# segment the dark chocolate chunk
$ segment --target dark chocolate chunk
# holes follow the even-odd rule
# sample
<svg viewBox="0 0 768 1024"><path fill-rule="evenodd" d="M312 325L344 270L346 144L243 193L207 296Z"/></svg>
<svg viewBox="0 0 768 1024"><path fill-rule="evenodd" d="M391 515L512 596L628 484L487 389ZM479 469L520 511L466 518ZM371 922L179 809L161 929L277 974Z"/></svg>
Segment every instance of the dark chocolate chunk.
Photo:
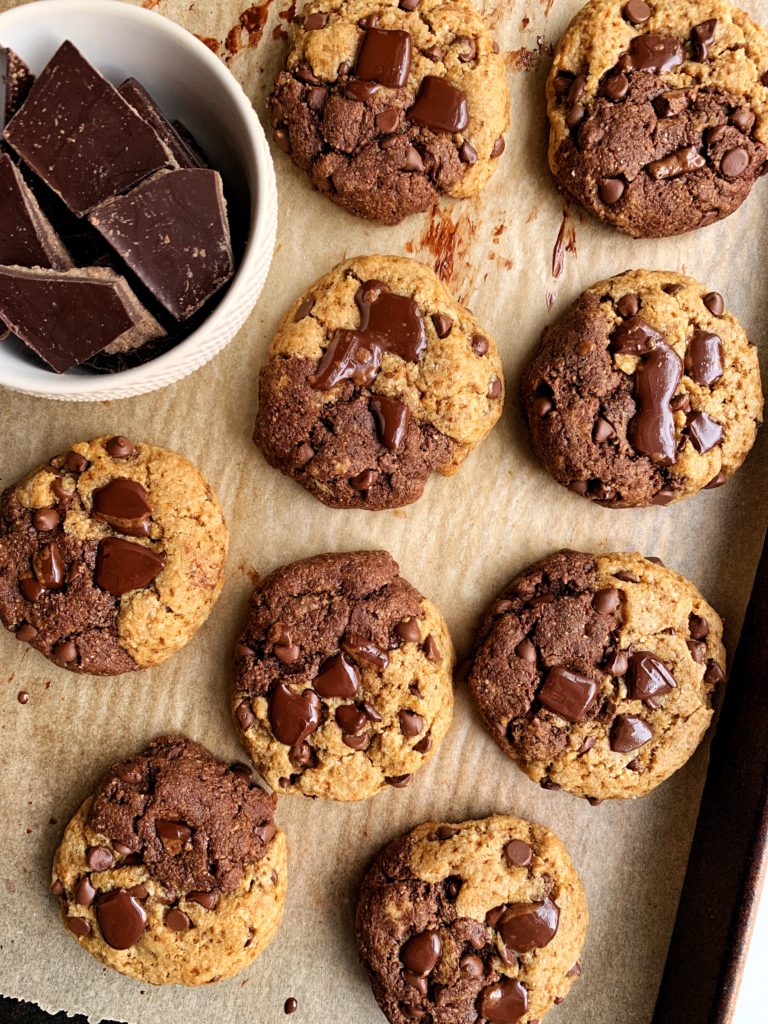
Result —
<svg viewBox="0 0 768 1024"><path fill-rule="evenodd" d="M597 695L597 685L593 680L559 666L550 669L538 694L539 701L549 710L570 722L579 722L594 703Z"/></svg>
<svg viewBox="0 0 768 1024"><path fill-rule="evenodd" d="M635 392L639 411L629 424L628 437L635 450L663 464L671 464L675 461L676 451L675 422L670 403L681 380L683 369L682 360L666 343L659 343L639 364L635 372Z"/></svg>
<svg viewBox="0 0 768 1024"><path fill-rule="evenodd" d="M427 75L422 80L414 104L408 111L408 117L413 122L435 130L453 133L463 131L467 126L469 121L466 94L447 80L437 76Z"/></svg>
<svg viewBox="0 0 768 1024"><path fill-rule="evenodd" d="M412 46L409 32L400 30L386 30L367 26L357 58L355 69L356 77L365 81L373 81L390 88L401 88L407 83L412 61Z"/></svg>
<svg viewBox="0 0 768 1024"><path fill-rule="evenodd" d="M118 92L154 130L169 151L180 168L193 168L206 166L197 149L190 146L174 126L166 117L151 95L147 91L135 78L129 77L118 88Z"/></svg>
<svg viewBox="0 0 768 1024"><path fill-rule="evenodd" d="M143 545L113 537L109 537L99 542L96 558L95 581L98 586L115 596L120 597L133 590L141 589L149 585L161 571L165 563L165 556Z"/></svg>
<svg viewBox="0 0 768 1024"><path fill-rule="evenodd" d="M18 169L7 154L0 153L0 254L0 265L7 266L36 267L65 270L73 266L70 256L54 229L46 217Z"/></svg>
<svg viewBox="0 0 768 1024"><path fill-rule="evenodd" d="M687 375L698 384L712 388L722 376L724 371L723 350L721 339L717 335L709 333L700 329L696 329L689 340L687 346L684 361L685 370Z"/></svg>
<svg viewBox="0 0 768 1024"><path fill-rule="evenodd" d="M28 94L34 81L34 77L25 63L14 51L9 48L0 46L0 134L19 108Z"/></svg>

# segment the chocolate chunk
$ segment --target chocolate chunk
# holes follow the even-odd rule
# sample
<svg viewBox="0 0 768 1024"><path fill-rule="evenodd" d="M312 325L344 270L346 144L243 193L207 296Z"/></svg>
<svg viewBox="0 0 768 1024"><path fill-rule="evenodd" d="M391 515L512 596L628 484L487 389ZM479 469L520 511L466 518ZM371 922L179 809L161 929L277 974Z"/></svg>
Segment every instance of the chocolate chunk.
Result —
<svg viewBox="0 0 768 1024"><path fill-rule="evenodd" d="M64 565L59 547L54 540L39 549L32 557L32 567L38 582L46 590L60 590L64 584Z"/></svg>
<svg viewBox="0 0 768 1024"><path fill-rule="evenodd" d="M677 90L671 90L660 95L654 99L653 104L655 111L660 118L667 118L676 116L688 108L688 96L685 90L679 89Z"/></svg>
<svg viewBox="0 0 768 1024"><path fill-rule="evenodd" d="M408 117L413 122L434 130L454 133L463 131L469 123L466 94L443 78L427 75L422 80L414 104L408 111Z"/></svg>
<svg viewBox="0 0 768 1024"><path fill-rule="evenodd" d="M414 711L402 708L398 714L401 731L405 737L410 738L420 735L423 730L424 721L423 717Z"/></svg>
<svg viewBox="0 0 768 1024"><path fill-rule="evenodd" d="M635 26L642 24L650 19L652 12L648 4L643 0L630 0L625 5L622 12L625 19L631 24Z"/></svg>
<svg viewBox="0 0 768 1024"><path fill-rule="evenodd" d="M700 62L705 62L709 60L710 54L710 49L715 40L718 21L714 18L703 22L693 27L691 33L691 39L695 59Z"/></svg>
<svg viewBox="0 0 768 1024"><path fill-rule="evenodd" d="M123 950L135 945L145 930L147 923L147 914L138 900L123 889L117 889L101 899L96 908L96 915L104 941L114 949Z"/></svg>
<svg viewBox="0 0 768 1024"><path fill-rule="evenodd" d="M647 169L650 176L656 181L672 179L705 167L707 162L694 146L689 146L683 148L667 157L649 163Z"/></svg>
<svg viewBox="0 0 768 1024"><path fill-rule="evenodd" d="M43 268L65 270L73 266L72 260L64 245L38 204L37 200L8 154L0 153L0 207L2 214L0 221L0 265Z"/></svg>
<svg viewBox="0 0 768 1024"><path fill-rule="evenodd" d="M90 65L68 40L59 49L37 79L20 111L6 127L5 139L40 178L59 195L72 212L79 216L86 214L101 202L126 190L153 172L171 163L171 156L154 131L120 95L114 87Z"/></svg>
<svg viewBox="0 0 768 1024"><path fill-rule="evenodd" d="M33 519L33 524L36 530L42 532L46 532L55 529L58 525L61 517L55 508L41 508L35 512Z"/></svg>
<svg viewBox="0 0 768 1024"><path fill-rule="evenodd" d="M453 325L453 319L445 314L439 313L432 315L431 319L438 337L441 339L447 337L451 330Z"/></svg>
<svg viewBox="0 0 768 1024"><path fill-rule="evenodd" d="M189 825L182 821L167 819L156 819L155 826L157 835L160 839L166 853L172 856L178 856L191 840L193 832Z"/></svg>
<svg viewBox="0 0 768 1024"><path fill-rule="evenodd" d="M179 167L184 168L197 168L206 166L197 149L189 145L176 128L166 117L151 95L147 91L136 79L131 77L126 79L118 88L119 94L154 130Z"/></svg>
<svg viewBox="0 0 768 1024"><path fill-rule="evenodd" d="M285 683L278 683L273 689L269 703L269 718L272 731L278 741L288 746L293 747L301 743L319 726L321 719L321 704L317 694L310 689L298 694L291 691Z"/></svg>
<svg viewBox="0 0 768 1024"><path fill-rule="evenodd" d="M704 682L710 685L716 685L721 683L725 680L726 675L722 667L714 660L710 660L707 664L707 668L704 675Z"/></svg>
<svg viewBox="0 0 768 1024"><path fill-rule="evenodd" d="M0 134L19 108L28 94L34 82L34 77L25 63L14 51L9 48L0 46Z"/></svg>
<svg viewBox="0 0 768 1024"><path fill-rule="evenodd" d="M610 747L614 752L621 753L629 752L639 748L651 740L654 732L645 720L633 715L623 714L617 716L612 725L610 733Z"/></svg>
<svg viewBox="0 0 768 1024"><path fill-rule="evenodd" d="M720 380L724 372L723 349L721 340L717 335L709 333L700 329L696 329L687 343L684 364L686 374L698 384L711 388Z"/></svg>
<svg viewBox="0 0 768 1024"><path fill-rule="evenodd" d="M389 663L389 658L386 652L382 650L371 641L357 634L347 634L342 641L343 649L360 663L371 665L380 670L385 669Z"/></svg>
<svg viewBox="0 0 768 1024"><path fill-rule="evenodd" d="M643 355L652 351L655 347L663 342L664 336L641 317L636 314L631 316L622 324L618 325L611 335L610 352L623 355Z"/></svg>
<svg viewBox="0 0 768 1024"><path fill-rule="evenodd" d="M725 307L723 296L717 292L710 292L703 297L703 303L713 316L722 317Z"/></svg>
<svg viewBox="0 0 768 1024"><path fill-rule="evenodd" d="M74 916L68 916L65 920L66 927L70 932L78 937L85 937L89 935L91 931L91 926L87 919Z"/></svg>
<svg viewBox="0 0 768 1024"><path fill-rule="evenodd" d="M528 994L522 983L512 978L504 978L498 982L483 988L480 993L477 1005L478 1010L482 1018L490 1024L516 1024L526 1012L528 1007Z"/></svg>
<svg viewBox="0 0 768 1024"><path fill-rule="evenodd" d="M360 313L360 334L374 339L384 351L393 352L405 361L417 362L425 350L427 342L426 331L422 313L418 305L411 297L392 293L387 285L378 281L368 281L361 286L355 297Z"/></svg>
<svg viewBox="0 0 768 1024"><path fill-rule="evenodd" d="M149 535L152 510L149 501L149 497L144 487L136 481L125 478L116 478L92 493L92 515L95 520L106 522L120 532L130 536L144 537Z"/></svg>
<svg viewBox="0 0 768 1024"><path fill-rule="evenodd" d="M375 417L379 434L383 444L389 451L396 451L400 449L406 440L410 424L410 409L400 400L377 394L371 397L370 402L371 409Z"/></svg>
<svg viewBox="0 0 768 1024"><path fill-rule="evenodd" d="M628 67L637 71L667 72L683 63L685 57L683 49L679 42L674 38L651 34L634 36L630 43Z"/></svg>
<svg viewBox="0 0 768 1024"><path fill-rule="evenodd" d="M188 930L192 927L192 922L188 915L177 908L172 908L165 914L165 922L166 926L177 932L184 932Z"/></svg>
<svg viewBox="0 0 768 1024"><path fill-rule="evenodd" d="M89 848L86 854L86 864L91 871L102 871L107 870L112 866L114 858L110 849L103 846L98 846Z"/></svg>
<svg viewBox="0 0 768 1024"><path fill-rule="evenodd" d="M356 666L341 652L327 660L321 665L319 674L313 682L314 689L321 696L327 698L335 697L348 698L355 696L360 688L360 673Z"/></svg>
<svg viewBox="0 0 768 1024"><path fill-rule="evenodd" d="M107 269L91 268L60 271L36 268L0 267L0 317L23 342L57 372L64 373L105 349L134 348L163 335L162 329L141 304L122 277Z"/></svg>
<svg viewBox="0 0 768 1024"><path fill-rule="evenodd" d="M417 977L427 977L434 969L442 955L442 941L438 932L434 930L427 930L411 937L402 947L400 951L400 960L406 969Z"/></svg>
<svg viewBox="0 0 768 1024"><path fill-rule="evenodd" d="M690 438L692 445L699 454L705 454L723 442L725 435L724 427L704 412L694 412L687 415L686 422L686 432Z"/></svg>
<svg viewBox="0 0 768 1024"><path fill-rule="evenodd" d="M702 640L706 638L709 633L709 623L706 617L693 614L689 615L689 632L691 637L695 640Z"/></svg>
<svg viewBox="0 0 768 1024"><path fill-rule="evenodd" d="M406 642L420 642L421 638L421 634L418 621L415 617L412 617L401 620L395 627L395 631L400 638Z"/></svg>
<svg viewBox="0 0 768 1024"><path fill-rule="evenodd" d="M382 349L376 342L366 339L360 332L337 328L333 333L331 341L321 359L316 372L308 378L311 385L320 390L329 390L342 381L348 379L360 386L366 386L374 380L381 366Z"/></svg>
<svg viewBox="0 0 768 1024"><path fill-rule="evenodd" d="M530 952L535 949L544 947L550 943L557 932L559 921L559 909L556 903L547 896L543 901L531 903L513 903L506 907L494 926L498 932L508 952L518 954Z"/></svg>
<svg viewBox="0 0 768 1024"><path fill-rule="evenodd" d="M627 679L628 695L630 699L645 701L666 694L676 687L676 683L667 666L656 656L646 651L636 651L630 655Z"/></svg>
<svg viewBox="0 0 768 1024"><path fill-rule="evenodd" d="M234 274L234 264L222 180L218 171L201 168L162 171L143 182L126 195L115 197L97 207L89 216L90 222L150 291L177 320L186 320L206 303Z"/></svg>
<svg viewBox="0 0 768 1024"><path fill-rule="evenodd" d="M368 724L369 719L364 710L354 705L341 705L336 709L335 716L336 721L345 736L356 736L362 732Z"/></svg>
<svg viewBox="0 0 768 1024"><path fill-rule="evenodd" d="M145 546L117 538L109 537L99 542L96 558L95 579L96 584L114 596L120 597L133 590L142 589L150 584L165 566L165 554L160 554Z"/></svg>
<svg viewBox="0 0 768 1024"><path fill-rule="evenodd" d="M550 669L542 686L537 695L540 702L549 710L570 722L579 722L594 704L597 694L597 684L590 679L561 666L557 666Z"/></svg>
<svg viewBox="0 0 768 1024"><path fill-rule="evenodd" d="M635 450L663 464L673 464L676 454L676 441L674 416L670 403L681 380L683 368L682 362L673 349L664 343L659 343L647 356L642 359L635 372L635 395L639 410L629 424L628 439Z"/></svg>
<svg viewBox="0 0 768 1024"><path fill-rule="evenodd" d="M356 77L365 81L373 81L390 88L401 88L407 83L412 61L412 47L410 34L406 31L398 30L385 30L367 26L356 61L355 72Z"/></svg>
<svg viewBox="0 0 768 1024"><path fill-rule="evenodd" d="M504 847L503 851L505 859L510 866L517 867L525 867L529 866L532 860L532 851L530 846L522 840L514 839L508 842Z"/></svg>

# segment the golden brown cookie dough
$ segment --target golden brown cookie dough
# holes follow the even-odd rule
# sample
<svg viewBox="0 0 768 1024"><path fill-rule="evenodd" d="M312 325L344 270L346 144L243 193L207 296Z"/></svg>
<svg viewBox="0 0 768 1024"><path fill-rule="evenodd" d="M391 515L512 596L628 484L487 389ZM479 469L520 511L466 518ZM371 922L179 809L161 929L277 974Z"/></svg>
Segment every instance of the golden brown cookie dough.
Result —
<svg viewBox="0 0 768 1024"><path fill-rule="evenodd" d="M667 236L700 227L728 216L741 205L768 162L768 33L727 0L628 0L591 0L576 16L558 46L546 91L550 124L549 164L561 188L597 216L635 237Z"/></svg>
<svg viewBox="0 0 768 1024"><path fill-rule="evenodd" d="M294 37L284 70L278 75L268 106L276 143L307 173L315 188L356 215L393 225L408 215L428 209L443 194L459 199L473 195L485 186L498 165L509 120L509 99L503 62L492 37L469 0L327 0L310 0L294 23Z"/></svg>
<svg viewBox="0 0 768 1024"><path fill-rule="evenodd" d="M556 323L545 330L539 351L523 375L521 391L535 452L558 482L602 505L618 508L667 504L724 483L741 466L755 441L762 418L763 403L758 356L739 321L726 309L722 295L679 273L636 270L596 284L583 293Z"/></svg>
<svg viewBox="0 0 768 1024"><path fill-rule="evenodd" d="M386 551L320 555L280 568L265 579L252 593L247 624L235 652L234 716L254 766L268 784L279 791L348 801L365 799L390 786L399 788L410 784L412 774L431 758L451 723L453 708L452 673L455 652L444 620L438 609L399 575L398 566Z"/></svg>
<svg viewBox="0 0 768 1024"><path fill-rule="evenodd" d="M564 550L523 571L497 599L479 630L469 686L493 739L530 777L547 789L561 788L594 801L609 798L632 798L646 794L686 763L700 743L712 718L714 690L726 679L721 620L691 582L663 565L637 554L593 555Z"/></svg>
<svg viewBox="0 0 768 1024"><path fill-rule="evenodd" d="M107 436L76 444L18 484L7 489L0 500L0 616L7 629L64 668L82 673L111 675L153 666L179 650L205 621L221 590L228 543L227 527L217 498L196 467L177 453L120 437Z"/></svg>
<svg viewBox="0 0 768 1024"><path fill-rule="evenodd" d="M459 304L432 270L417 261L399 257L371 256L345 261L316 283L294 303L270 345L269 361L260 373L259 408L253 437L268 461L331 507L377 509L400 507L418 499L431 472L452 475L475 446L489 433L501 415L504 395L503 373L495 342L467 309Z"/></svg>
<svg viewBox="0 0 768 1024"><path fill-rule="evenodd" d="M64 924L81 946L106 965L146 983L197 986L230 977L251 963L271 941L281 921L287 878L286 839L273 820L275 801L256 785L245 765L226 766L200 745L177 735L156 739L142 754L109 768L95 794L86 800L70 822L54 858L51 891L60 898Z"/></svg>
<svg viewBox="0 0 768 1024"><path fill-rule="evenodd" d="M582 884L561 840L545 828L509 815L453 824L428 822L387 845L375 858L363 880L357 912L357 941L360 958L369 974L374 994L390 1024L420 1021L441 1024L469 1021L485 1024L537 1024L555 1003L561 1003L581 971L578 960L587 930L588 912Z"/></svg>

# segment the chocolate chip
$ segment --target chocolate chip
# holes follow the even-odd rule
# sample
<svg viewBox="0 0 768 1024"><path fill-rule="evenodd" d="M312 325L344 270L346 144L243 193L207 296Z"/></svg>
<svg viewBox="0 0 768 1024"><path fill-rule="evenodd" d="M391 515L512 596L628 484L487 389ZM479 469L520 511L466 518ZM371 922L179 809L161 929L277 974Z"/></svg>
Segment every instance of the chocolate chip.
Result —
<svg viewBox="0 0 768 1024"><path fill-rule="evenodd" d="M308 106L315 112L322 110L326 103L328 98L328 89L322 86L314 86L307 91L306 96Z"/></svg>
<svg viewBox="0 0 768 1024"><path fill-rule="evenodd" d="M359 663L370 665L380 670L385 669L389 663L389 658L387 654L371 641L357 634L348 634L343 638L342 645L345 651L349 654Z"/></svg>
<svg viewBox="0 0 768 1024"><path fill-rule="evenodd" d="M397 127L399 119L399 112L397 108L388 108L376 115L375 120L377 129L384 134L389 134L395 131Z"/></svg>
<svg viewBox="0 0 768 1024"><path fill-rule="evenodd" d="M695 450L700 454L705 454L723 442L725 435L723 426L704 412L694 412L688 414L686 418L686 431Z"/></svg>
<svg viewBox="0 0 768 1024"><path fill-rule="evenodd" d="M481 989L478 999L477 1007L480 1014L489 1024L516 1024L524 1015L528 1007L528 996L526 988L518 980L504 976L500 981Z"/></svg>
<svg viewBox="0 0 768 1024"><path fill-rule="evenodd" d="M611 675L615 677L621 677L627 672L629 664L628 655L623 651L617 651L610 655L602 668Z"/></svg>
<svg viewBox="0 0 768 1024"><path fill-rule="evenodd" d="M82 455L74 451L70 451L64 458L64 464L67 469L76 474L81 474L90 466L90 462Z"/></svg>
<svg viewBox="0 0 768 1024"><path fill-rule="evenodd" d="M53 653L55 658L59 661L65 664L69 664L74 663L77 659L77 647L73 641L65 641L55 646Z"/></svg>
<svg viewBox="0 0 768 1024"><path fill-rule="evenodd" d="M192 891L187 894L187 899L197 903L205 909L210 910L214 909L218 901L218 896L216 893L204 891Z"/></svg>
<svg viewBox="0 0 768 1024"><path fill-rule="evenodd" d="M173 908L165 914L165 922L166 926L177 932L183 932L189 930L192 926L191 919L183 912L177 908Z"/></svg>
<svg viewBox="0 0 768 1024"><path fill-rule="evenodd" d="M727 475L721 470L705 487L704 489L715 489L724 485L727 480Z"/></svg>
<svg viewBox="0 0 768 1024"><path fill-rule="evenodd" d="M598 191L601 201L607 205L615 205L622 197L626 188L625 184L621 179L615 178L605 178L600 181Z"/></svg>
<svg viewBox="0 0 768 1024"><path fill-rule="evenodd" d="M432 748L432 742L430 736L426 736L413 746L413 750L417 751L418 753L425 754Z"/></svg>
<svg viewBox="0 0 768 1024"><path fill-rule="evenodd" d="M648 4L643 0L628 0L622 11L623 17L631 24L635 26L643 24L650 19L652 12Z"/></svg>
<svg viewBox="0 0 768 1024"><path fill-rule="evenodd" d="M691 41L695 59L700 62L708 61L710 56L710 47L714 44L717 26L717 19L710 19L693 27L691 31Z"/></svg>
<svg viewBox="0 0 768 1024"><path fill-rule="evenodd" d="M717 125L707 130L706 135L706 139L707 145L712 145L722 140L725 136L727 132L727 125Z"/></svg>
<svg viewBox="0 0 768 1024"><path fill-rule="evenodd" d="M704 616L700 616L692 613L689 617L689 632L691 637L695 640L702 640L706 638L709 632L709 625L708 621Z"/></svg>
<svg viewBox="0 0 768 1024"><path fill-rule="evenodd" d="M542 418L552 411L555 407L552 399L545 395L541 395L534 399L532 406L533 413L538 417Z"/></svg>
<svg viewBox="0 0 768 1024"><path fill-rule="evenodd" d="M324 28L328 21L328 14L321 12L314 12L305 16L303 20L302 26L305 31L315 31Z"/></svg>
<svg viewBox="0 0 768 1024"><path fill-rule="evenodd" d="M611 424L603 417L598 417L593 428L593 440L597 443L603 443L615 436L615 430Z"/></svg>
<svg viewBox="0 0 768 1024"><path fill-rule="evenodd" d="M596 592L591 602L594 610L600 614L612 614L619 608L621 596L619 589L614 587L606 589Z"/></svg>
<svg viewBox="0 0 768 1024"><path fill-rule="evenodd" d="M574 81L575 77L572 73L565 71L560 71L555 75L554 82L554 87L555 95L562 99L568 96Z"/></svg>
<svg viewBox="0 0 768 1024"><path fill-rule="evenodd" d="M477 153L473 146L465 140L459 148L459 157L462 162L470 166L474 165L477 161Z"/></svg>
<svg viewBox="0 0 768 1024"><path fill-rule="evenodd" d="M489 341L485 336L478 334L473 334L470 339L470 345L475 355L479 357L486 355L489 349Z"/></svg>
<svg viewBox="0 0 768 1024"><path fill-rule="evenodd" d="M441 956L443 946L439 933L435 930L429 929L412 937L404 943L400 950L399 958L404 967L415 976L422 978L426 977L433 971Z"/></svg>
<svg viewBox="0 0 768 1024"><path fill-rule="evenodd" d="M405 642L419 642L421 638L420 628L418 621L415 617L408 617L397 623L394 628L394 632Z"/></svg>
<svg viewBox="0 0 768 1024"><path fill-rule="evenodd" d="M710 685L716 685L722 683L726 677L724 670L716 661L710 660L707 664L707 668L704 675L704 682Z"/></svg>
<svg viewBox="0 0 768 1024"><path fill-rule="evenodd" d="M355 696L359 689L361 679L359 670L344 653L340 653L323 662L313 684L315 691L322 697L327 698L334 697L349 698Z"/></svg>
<svg viewBox="0 0 768 1024"><path fill-rule="evenodd" d="M120 856L124 856L129 854L132 852L130 847L122 843L117 841L113 841L112 845L114 852Z"/></svg>
<svg viewBox="0 0 768 1024"><path fill-rule="evenodd" d="M462 47L461 51L458 55L458 59L460 63L467 63L476 59L477 55L477 44L474 38L466 36L460 36L455 39L455 45Z"/></svg>
<svg viewBox="0 0 768 1024"><path fill-rule="evenodd" d="M499 136L495 141L490 154L491 158L497 158L501 156L505 150L505 141L503 137Z"/></svg>
<svg viewBox="0 0 768 1024"><path fill-rule="evenodd" d="M290 997L284 1001L284 1013L289 1015L294 1013L298 1008L298 1003L295 997ZM407 2L411 0L401 0L401 7ZM407 9L414 9L412 8L404 8ZM419 2L416 0L416 4L414 6Z"/></svg>
<svg viewBox="0 0 768 1024"><path fill-rule="evenodd" d="M578 755L582 755L590 751L595 745L596 741L596 736L590 735L585 737L578 751Z"/></svg>
<svg viewBox="0 0 768 1024"><path fill-rule="evenodd" d="M749 165L750 160L748 151L740 146L727 152L722 159L720 166L721 171L726 177L733 178L738 178L744 173Z"/></svg>
<svg viewBox="0 0 768 1024"><path fill-rule="evenodd" d="M504 847L503 852L506 860L509 865L515 867L525 867L529 866L532 860L532 851L530 845L521 840L517 839L511 839Z"/></svg>
<svg viewBox="0 0 768 1024"><path fill-rule="evenodd" d="M142 884L137 884L127 890L129 894L140 900L147 899L149 894L147 888Z"/></svg>
<svg viewBox="0 0 768 1024"><path fill-rule="evenodd" d="M290 153L291 148L287 133L284 129L278 128L273 133L274 140L278 147L285 153Z"/></svg>
<svg viewBox="0 0 768 1024"><path fill-rule="evenodd" d="M50 889L51 894L55 896L62 896L64 893L64 886L60 879L56 878L51 884Z"/></svg>
<svg viewBox="0 0 768 1024"><path fill-rule="evenodd" d="M405 163L405 171L422 172L426 169L423 160L418 150L414 146L410 145L406 148Z"/></svg>
<svg viewBox="0 0 768 1024"><path fill-rule="evenodd" d="M164 851L171 856L178 856L191 840L192 836L192 829L184 822L171 819L156 819L155 824L156 833L162 844Z"/></svg>
<svg viewBox="0 0 768 1024"><path fill-rule="evenodd" d="M688 640L686 643L692 660L698 664L704 663L706 651L706 646L704 643L694 640Z"/></svg>
<svg viewBox="0 0 768 1024"><path fill-rule="evenodd" d="M240 703L236 709L235 714L236 719L240 727L243 731L247 731L252 726L256 719L256 716L249 701L245 700Z"/></svg>
<svg viewBox="0 0 768 1024"><path fill-rule="evenodd" d="M490 385L487 394L487 398L491 400L497 399L502 394L502 384L499 378L495 376Z"/></svg>
<svg viewBox="0 0 768 1024"><path fill-rule="evenodd" d="M616 716L610 731L610 747L613 752L624 753L632 751L644 745L652 739L654 732L645 720L637 716L625 714Z"/></svg>
<svg viewBox="0 0 768 1024"><path fill-rule="evenodd" d="M96 895L96 891L92 885L88 877L84 876L78 883L75 890L75 901L82 906L88 907L92 905Z"/></svg>
<svg viewBox="0 0 768 1024"><path fill-rule="evenodd" d="M298 307L293 318L294 322L299 322L308 316L314 307L316 301L313 295L302 301Z"/></svg>
<svg viewBox="0 0 768 1024"><path fill-rule="evenodd" d="M638 314L640 307L640 297L636 294L629 293L619 298L616 303L617 312L625 319L630 319Z"/></svg>
<svg viewBox="0 0 768 1024"><path fill-rule="evenodd" d="M108 455L114 459L127 459L133 456L135 452L135 445L127 438L121 435L110 438L105 445L105 449Z"/></svg>
<svg viewBox="0 0 768 1024"><path fill-rule="evenodd" d="M88 849L86 853L86 863L90 870L95 871L102 871L107 870L112 866L114 858L110 849L103 846L96 846Z"/></svg>
<svg viewBox="0 0 768 1024"><path fill-rule="evenodd" d="M295 663L300 657L300 649L298 645L292 644L283 645L279 644L273 647L273 653L283 664L290 665Z"/></svg>
<svg viewBox="0 0 768 1024"><path fill-rule="evenodd" d="M85 937L89 935L91 931L91 926L87 919L73 916L68 916L65 921L66 926L71 933L78 937Z"/></svg>
<svg viewBox="0 0 768 1024"><path fill-rule="evenodd" d="M625 74L619 72L608 77L603 84L602 89L603 95L612 101L617 102L625 98L629 90L629 80Z"/></svg>
<svg viewBox="0 0 768 1024"><path fill-rule="evenodd" d="M378 472L372 469L366 469L349 480L350 486L354 489L362 493L367 493L371 489L378 478Z"/></svg>
<svg viewBox="0 0 768 1024"><path fill-rule="evenodd" d="M574 103L569 109L566 114L565 120L567 128L572 129L579 125L584 119L586 116L586 107L580 103Z"/></svg>
<svg viewBox="0 0 768 1024"><path fill-rule="evenodd" d="M384 782L395 788L404 788L409 785L412 779L412 774L404 774L404 775L384 777Z"/></svg>
<svg viewBox="0 0 768 1024"><path fill-rule="evenodd" d="M442 313L432 315L431 319L437 335L441 339L447 337L451 330L454 322L452 318L447 315Z"/></svg>
<svg viewBox="0 0 768 1024"><path fill-rule="evenodd" d="M530 638L525 638L515 647L515 654L522 659L530 664L535 664L537 660L537 650Z"/></svg>
<svg viewBox="0 0 768 1024"><path fill-rule="evenodd" d="M703 302L707 309L711 312L713 316L722 317L725 308L723 296L717 292L710 292L703 297Z"/></svg>
<svg viewBox="0 0 768 1024"><path fill-rule="evenodd" d="M485 971L485 967L481 958L473 954L464 954L459 961L459 966L461 973L470 978L475 979L482 977Z"/></svg>
<svg viewBox="0 0 768 1024"><path fill-rule="evenodd" d="M731 116L731 123L743 133L747 133L752 127L754 123L754 114L747 108L743 108L734 112Z"/></svg>
<svg viewBox="0 0 768 1024"><path fill-rule="evenodd" d="M442 663L442 655L433 636L429 634L424 642L423 648L426 658L436 664Z"/></svg>
<svg viewBox="0 0 768 1024"><path fill-rule="evenodd" d="M29 642L38 636L38 630L32 625L28 623L23 623L16 632L15 635L17 640L24 642Z"/></svg>
<svg viewBox="0 0 768 1024"><path fill-rule="evenodd" d="M401 731L405 737L410 738L420 735L423 730L424 720L422 716L412 710L406 709L401 709L398 714Z"/></svg>
<svg viewBox="0 0 768 1024"><path fill-rule="evenodd" d="M134 945L142 935L147 923L147 914L137 899L124 890L118 889L105 896L97 905L96 914L104 941L113 948L120 950L127 949Z"/></svg>
<svg viewBox="0 0 768 1024"><path fill-rule="evenodd" d="M37 510L33 518L33 522L35 529L41 532L45 532L55 529L59 523L60 519L59 513L53 508L43 508Z"/></svg>
<svg viewBox="0 0 768 1024"><path fill-rule="evenodd" d="M671 90L656 97L653 102L654 109L659 117L664 119L676 116L686 110L689 104L688 96L684 90L681 89L677 90Z"/></svg>

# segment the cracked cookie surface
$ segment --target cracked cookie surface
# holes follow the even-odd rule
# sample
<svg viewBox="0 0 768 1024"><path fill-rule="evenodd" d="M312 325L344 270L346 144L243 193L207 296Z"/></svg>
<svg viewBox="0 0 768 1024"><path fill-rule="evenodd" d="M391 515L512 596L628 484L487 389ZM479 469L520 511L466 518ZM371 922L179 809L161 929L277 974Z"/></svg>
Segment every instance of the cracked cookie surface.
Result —
<svg viewBox="0 0 768 1024"><path fill-rule="evenodd" d="M232 711L256 771L277 791L346 801L366 799L389 786L405 787L415 771L430 759L450 725L453 708L452 673L455 651L440 611L400 576L396 562L384 551L320 555L277 569L253 591L245 629L236 648Z"/></svg>
<svg viewBox="0 0 768 1024"><path fill-rule="evenodd" d="M152 984L200 985L230 977L252 962L269 943L280 923L286 890L287 858L285 837L272 820L276 799L256 786L246 765L226 766L202 746L178 735L156 739L143 753L109 768L94 795L86 800L69 823L53 861L51 891L60 898L64 924L85 950L119 972Z"/></svg>
<svg viewBox="0 0 768 1024"><path fill-rule="evenodd" d="M500 419L504 397L503 373L495 342L466 308L460 305L430 268L408 258L372 256L345 261L316 283L295 302L270 344L269 361L261 370L254 440L268 461L330 507L377 509L401 507L418 499L431 472L451 475Z"/></svg>
<svg viewBox="0 0 768 1024"><path fill-rule="evenodd" d="M0 500L0 616L6 628L63 668L87 674L118 674L156 665L182 647L203 623L221 591L228 540L227 527L218 501L199 471L182 455L122 437L104 437L76 444L18 484L7 489Z"/></svg>
<svg viewBox="0 0 768 1024"><path fill-rule="evenodd" d="M509 125L509 100L503 61L487 28L468 0L325 0L310 0L294 23L294 35L285 70L278 74L268 105L275 141L309 177L314 187L356 215L389 224L430 208L442 194L460 199L477 193L493 175L504 149L503 135Z"/></svg>
<svg viewBox="0 0 768 1024"><path fill-rule="evenodd" d="M594 555L564 550L525 570L497 599L479 630L468 686L493 739L531 778L546 788L562 788L590 800L643 796L681 767L696 750L711 721L714 689L725 680L725 653L722 643L722 622L691 582L669 569L638 554Z"/></svg>
<svg viewBox="0 0 768 1024"><path fill-rule="evenodd" d="M768 34L728 0L697 0L686 4L676 0L592 0L577 14L558 46L546 89L550 127L549 163L559 186L593 214L635 237L668 236L704 226L732 214L743 202L768 162Z"/></svg>
<svg viewBox="0 0 768 1024"><path fill-rule="evenodd" d="M363 879L357 912L357 945L360 958L370 977L375 997L391 1024L421 1021L436 1024L537 1024L554 1004L563 1001L581 971L578 960L586 932L588 912L582 884L561 840L547 829L512 816L496 816L456 824L427 822L381 849Z"/></svg>
<svg viewBox="0 0 768 1024"><path fill-rule="evenodd" d="M740 323L727 311L721 295L680 274L638 270L595 284L578 298L557 322L545 330L538 353L523 375L521 392L535 453L558 482L602 505L618 508L666 504L722 484L740 467L754 444L762 417L763 403L758 356Z"/></svg>

